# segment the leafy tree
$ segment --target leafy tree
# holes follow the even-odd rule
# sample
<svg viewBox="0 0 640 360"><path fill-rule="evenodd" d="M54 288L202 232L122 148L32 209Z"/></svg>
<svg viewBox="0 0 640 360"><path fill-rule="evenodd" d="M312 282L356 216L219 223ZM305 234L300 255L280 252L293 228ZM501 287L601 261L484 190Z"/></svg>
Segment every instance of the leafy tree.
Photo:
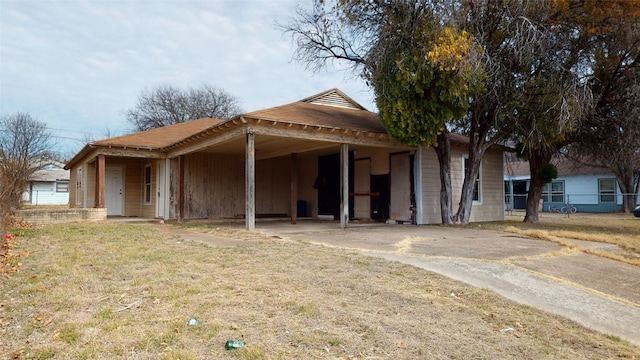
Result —
<svg viewBox="0 0 640 360"><path fill-rule="evenodd" d="M580 9L583 16L575 17L583 32L593 43L592 54L593 61L589 64L588 83L593 93L593 110L575 135L575 143L566 151L570 158L581 163L608 168L615 174L623 196L623 211L630 212L635 206L639 189L640 165L640 2L612 1L604 8L592 2L585 2Z"/></svg>
<svg viewBox="0 0 640 360"><path fill-rule="evenodd" d="M470 99L483 88L483 68L477 65L477 53L472 36L465 31L459 31L455 28L439 25L429 7L422 8L413 6L402 7L397 4L389 12L387 25L381 29L378 42L374 47L380 54L375 61L368 64L368 73L376 95L376 100L381 120L390 135L412 146L433 146L439 159L441 187L440 200L442 222L452 223L451 167L448 123L463 118L468 111Z"/></svg>
<svg viewBox="0 0 640 360"><path fill-rule="evenodd" d="M283 29L293 35L297 45L296 58L312 69L318 69L335 60L347 60L374 89L381 119L390 135L412 146L425 146L434 145L440 161L441 189L441 211L443 223L452 223L451 208L450 150L447 122L463 116L468 106L468 99L475 84L468 66L464 61L473 48L471 38L468 34L446 26L437 19L454 5L448 2L444 8L436 8L431 1L399 2L384 3L362 0L345 0L329 5L320 0L311 11L298 10L296 19Z"/></svg>
<svg viewBox="0 0 640 360"><path fill-rule="evenodd" d="M591 15L585 9L596 6L590 1L446 1L408 1L382 2L362 0L338 0L331 5L320 0L311 11L298 10L297 16L284 30L292 34L297 46L295 58L316 70L333 61L346 60L374 89L381 118L391 135L411 145L434 145L439 158L442 184L441 209L444 223L467 223L470 215L475 183L483 156L490 147L511 138L526 145L533 177L525 221L537 221L537 207L543 183L536 175L550 163L551 158L573 139L572 135L591 110L591 95L585 79L599 38L586 25ZM451 212L450 165L448 130L465 133L469 138L468 163L457 212Z"/></svg>
<svg viewBox="0 0 640 360"><path fill-rule="evenodd" d="M126 112L126 118L133 125L137 131L142 131L205 117L228 119L242 112L241 108L238 104L238 99L223 90L204 83L200 89L191 88L185 91L168 85L163 85L151 90L147 89L143 90L139 96L136 106Z"/></svg>
<svg viewBox="0 0 640 360"><path fill-rule="evenodd" d="M33 118L29 114L23 113L10 114L0 117L0 234L4 234L4 230L8 224L12 212L21 207L21 197L27 186L30 178L36 171L45 167L55 159L54 155L50 150L53 146L51 135L45 124Z"/></svg>

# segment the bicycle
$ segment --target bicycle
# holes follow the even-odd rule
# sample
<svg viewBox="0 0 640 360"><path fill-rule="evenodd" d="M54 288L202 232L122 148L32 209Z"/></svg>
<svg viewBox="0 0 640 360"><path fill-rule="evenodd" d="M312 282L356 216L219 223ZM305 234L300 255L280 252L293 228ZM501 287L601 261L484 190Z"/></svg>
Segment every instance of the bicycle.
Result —
<svg viewBox="0 0 640 360"><path fill-rule="evenodd" d="M565 203L563 207L559 207L552 205L549 206L549 212L559 213L563 213L567 214L570 213L572 214L577 212L577 208L570 203Z"/></svg>

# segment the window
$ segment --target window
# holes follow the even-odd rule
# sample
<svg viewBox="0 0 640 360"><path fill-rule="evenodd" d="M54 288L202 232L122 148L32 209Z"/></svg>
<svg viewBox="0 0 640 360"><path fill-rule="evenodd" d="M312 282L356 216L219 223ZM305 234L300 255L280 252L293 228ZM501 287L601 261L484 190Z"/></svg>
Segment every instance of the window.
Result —
<svg viewBox="0 0 640 360"><path fill-rule="evenodd" d="M146 204L150 204L151 202L151 165L145 165L144 174L144 203Z"/></svg>
<svg viewBox="0 0 640 360"><path fill-rule="evenodd" d="M615 203L616 199L616 183L615 179L599 179L598 181L599 201L602 203Z"/></svg>
<svg viewBox="0 0 640 360"><path fill-rule="evenodd" d="M82 169L81 167L76 170L76 205L80 206L81 204L82 206L83 195L82 182L83 176Z"/></svg>
<svg viewBox="0 0 640 360"><path fill-rule="evenodd" d="M542 192L542 198L545 202L564 203L564 181L554 181L543 185Z"/></svg>
<svg viewBox="0 0 640 360"><path fill-rule="evenodd" d="M57 180L56 183L56 192L61 193L68 193L69 191L69 181L65 180Z"/></svg>
<svg viewBox="0 0 640 360"><path fill-rule="evenodd" d="M482 167L480 164L480 170L479 168L478 174L475 181L473 193L473 201L476 202L480 202L481 200L481 179ZM469 164L469 160L466 156L463 159L463 179L465 175L466 177L466 169L468 168Z"/></svg>

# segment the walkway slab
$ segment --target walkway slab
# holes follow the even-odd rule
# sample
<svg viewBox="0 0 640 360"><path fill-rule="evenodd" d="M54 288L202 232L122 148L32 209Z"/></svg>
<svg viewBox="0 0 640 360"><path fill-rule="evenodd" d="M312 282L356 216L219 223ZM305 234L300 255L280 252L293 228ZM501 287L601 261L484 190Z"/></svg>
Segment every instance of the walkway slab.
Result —
<svg viewBox="0 0 640 360"><path fill-rule="evenodd" d="M559 315L575 321L580 324L606 334L618 336L640 346L640 308L601 296L563 284L542 278L511 266L489 262L459 259L425 258L406 255L370 252L364 252L364 254L399 262L435 272L480 288L485 288L497 293L509 299Z"/></svg>

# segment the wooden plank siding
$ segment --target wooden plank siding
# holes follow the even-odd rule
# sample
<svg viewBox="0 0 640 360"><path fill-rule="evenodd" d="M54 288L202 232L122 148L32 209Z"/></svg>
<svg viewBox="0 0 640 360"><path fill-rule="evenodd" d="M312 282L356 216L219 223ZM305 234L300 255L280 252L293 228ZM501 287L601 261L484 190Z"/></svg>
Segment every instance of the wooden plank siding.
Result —
<svg viewBox="0 0 640 360"><path fill-rule="evenodd" d="M143 179L144 159L114 159L113 163L123 166L124 172L123 176L124 188L124 207L123 216L136 217L147 217L142 210L143 196ZM153 216L149 216L149 218L153 218Z"/></svg>
<svg viewBox="0 0 640 360"><path fill-rule="evenodd" d="M297 164L298 166L298 194L297 198L306 202L307 208L307 215L315 217L318 213L317 191L313 186L317 176L318 168L318 156L306 153L308 154L298 154Z"/></svg>
<svg viewBox="0 0 640 360"><path fill-rule="evenodd" d="M271 159L256 161L256 214L286 214L290 215L291 203L290 199L291 187L291 160L290 156L285 156Z"/></svg>
<svg viewBox="0 0 640 360"><path fill-rule="evenodd" d="M210 219L235 217L244 213L244 156L237 156L203 153L185 155L184 186L185 202L185 219Z"/></svg>

